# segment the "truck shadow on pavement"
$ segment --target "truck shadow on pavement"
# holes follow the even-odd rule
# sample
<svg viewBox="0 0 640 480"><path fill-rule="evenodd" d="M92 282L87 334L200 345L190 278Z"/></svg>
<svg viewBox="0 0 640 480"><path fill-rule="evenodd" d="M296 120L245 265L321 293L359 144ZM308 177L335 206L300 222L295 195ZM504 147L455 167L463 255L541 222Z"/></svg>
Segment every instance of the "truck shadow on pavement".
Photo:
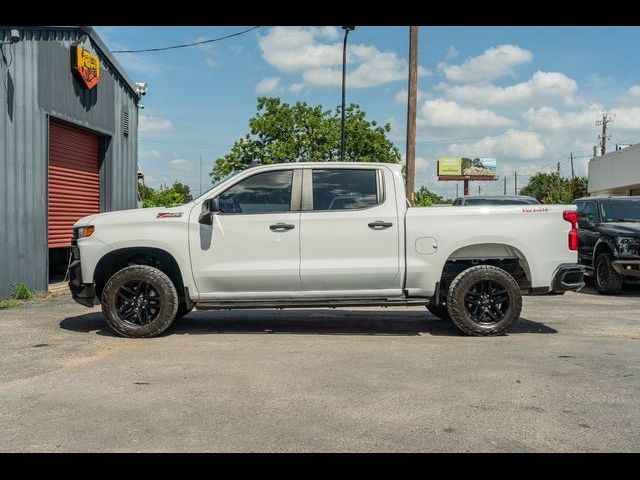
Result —
<svg viewBox="0 0 640 480"><path fill-rule="evenodd" d="M592 295L598 296L615 298L616 297L621 297L625 298L630 297L640 297L640 285L629 284L625 284L621 292L615 295L604 295L600 294L592 283L587 282L585 286L577 293L581 294Z"/></svg>
<svg viewBox="0 0 640 480"><path fill-rule="evenodd" d="M227 311L195 311L176 321L162 336L186 334L283 334L413 336L422 335L449 336L464 336L452 322L440 320L426 312L389 310L385 311L314 310L286 310L282 311L262 310ZM59 324L62 329L85 333L94 332L100 335L117 336L109 327L101 312L96 312L63 319ZM508 335L524 333L558 333L556 330L544 324L521 317Z"/></svg>

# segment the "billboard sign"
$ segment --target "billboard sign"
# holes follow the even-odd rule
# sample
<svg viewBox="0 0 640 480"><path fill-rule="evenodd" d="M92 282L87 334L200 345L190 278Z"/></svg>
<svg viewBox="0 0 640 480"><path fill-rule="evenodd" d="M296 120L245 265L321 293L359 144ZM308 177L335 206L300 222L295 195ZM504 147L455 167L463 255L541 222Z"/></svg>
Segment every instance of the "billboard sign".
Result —
<svg viewBox="0 0 640 480"><path fill-rule="evenodd" d="M490 158L445 157L444 157L438 158L438 177L464 177L486 177L486 179L494 179L496 176L496 158Z"/></svg>

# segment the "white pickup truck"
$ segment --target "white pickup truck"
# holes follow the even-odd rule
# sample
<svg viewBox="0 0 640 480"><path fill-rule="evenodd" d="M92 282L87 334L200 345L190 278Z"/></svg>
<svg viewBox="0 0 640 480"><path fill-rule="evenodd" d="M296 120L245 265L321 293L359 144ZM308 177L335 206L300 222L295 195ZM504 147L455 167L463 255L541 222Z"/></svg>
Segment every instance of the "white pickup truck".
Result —
<svg viewBox="0 0 640 480"><path fill-rule="evenodd" d="M583 285L583 267L577 263L577 214L575 205L530 205L424 208L408 207L400 165L376 163L289 163L252 167L228 179L192 201L179 207L122 211L86 216L75 224L69 279L74 300L89 307L100 303L109 325L119 334L130 337L150 337L160 334L177 318L194 309L278 308L423 305L440 318L452 320L463 332L472 335L496 335L505 333L520 316L523 294L548 294L580 289Z"/></svg>

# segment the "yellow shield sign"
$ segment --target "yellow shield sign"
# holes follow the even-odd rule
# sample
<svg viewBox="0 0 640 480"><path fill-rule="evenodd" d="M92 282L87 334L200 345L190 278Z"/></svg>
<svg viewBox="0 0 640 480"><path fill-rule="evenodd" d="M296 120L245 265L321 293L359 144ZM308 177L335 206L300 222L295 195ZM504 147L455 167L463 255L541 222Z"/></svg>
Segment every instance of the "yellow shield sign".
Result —
<svg viewBox="0 0 640 480"><path fill-rule="evenodd" d="M100 82L100 63L97 55L88 50L89 45L87 45L88 42L81 41L76 45L73 46L73 66L83 81L87 89L92 89Z"/></svg>

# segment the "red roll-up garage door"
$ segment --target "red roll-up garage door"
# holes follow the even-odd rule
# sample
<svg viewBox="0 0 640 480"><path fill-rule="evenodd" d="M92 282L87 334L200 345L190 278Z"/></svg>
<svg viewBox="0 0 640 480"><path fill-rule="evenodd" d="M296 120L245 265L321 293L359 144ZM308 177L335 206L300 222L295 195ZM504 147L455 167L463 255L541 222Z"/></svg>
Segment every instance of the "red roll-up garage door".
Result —
<svg viewBox="0 0 640 480"><path fill-rule="evenodd" d="M71 243L73 224L80 218L100 211L99 188L99 137L91 132L50 120L49 133L49 166L48 189L48 248L69 247Z"/></svg>

